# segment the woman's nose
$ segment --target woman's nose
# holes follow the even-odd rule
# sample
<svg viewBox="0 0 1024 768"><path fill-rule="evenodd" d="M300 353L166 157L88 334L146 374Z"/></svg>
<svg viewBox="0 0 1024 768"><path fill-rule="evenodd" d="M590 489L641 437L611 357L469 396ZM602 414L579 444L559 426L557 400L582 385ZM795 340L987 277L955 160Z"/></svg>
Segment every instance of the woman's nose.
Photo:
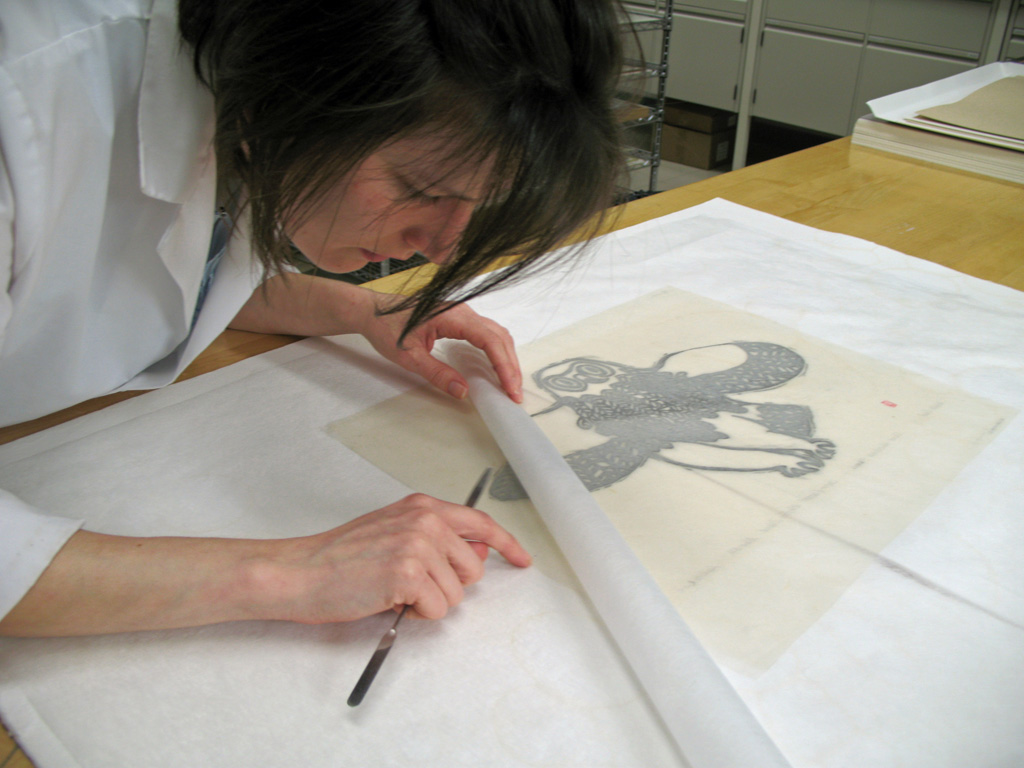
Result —
<svg viewBox="0 0 1024 768"><path fill-rule="evenodd" d="M476 204L466 201L452 198L424 208L422 216L418 217L416 222L407 227L403 234L405 242L408 246L421 253L430 261L438 263L445 261L456 246L472 215Z"/></svg>

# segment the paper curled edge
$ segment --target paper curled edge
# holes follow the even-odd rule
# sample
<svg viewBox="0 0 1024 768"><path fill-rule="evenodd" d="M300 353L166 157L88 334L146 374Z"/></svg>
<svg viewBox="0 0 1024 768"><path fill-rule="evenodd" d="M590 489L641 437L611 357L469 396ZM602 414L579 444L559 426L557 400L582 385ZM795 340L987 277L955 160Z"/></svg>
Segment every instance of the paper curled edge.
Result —
<svg viewBox="0 0 1024 768"><path fill-rule="evenodd" d="M673 606L558 451L523 408L512 401L499 386L484 354L463 341L446 345L444 354L469 383L469 396L538 511L685 758L693 768L788 768L789 764Z"/></svg>

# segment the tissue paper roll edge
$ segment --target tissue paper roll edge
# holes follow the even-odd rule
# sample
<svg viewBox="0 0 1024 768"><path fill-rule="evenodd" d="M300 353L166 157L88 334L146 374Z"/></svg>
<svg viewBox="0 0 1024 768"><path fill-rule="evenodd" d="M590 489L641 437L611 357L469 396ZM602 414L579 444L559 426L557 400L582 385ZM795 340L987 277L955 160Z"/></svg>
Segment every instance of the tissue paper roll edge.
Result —
<svg viewBox="0 0 1024 768"><path fill-rule="evenodd" d="M471 399L538 510L688 762L695 768L785 767L789 765L747 707L575 474L533 420L498 388L484 356L465 345L448 348L449 358L469 382Z"/></svg>

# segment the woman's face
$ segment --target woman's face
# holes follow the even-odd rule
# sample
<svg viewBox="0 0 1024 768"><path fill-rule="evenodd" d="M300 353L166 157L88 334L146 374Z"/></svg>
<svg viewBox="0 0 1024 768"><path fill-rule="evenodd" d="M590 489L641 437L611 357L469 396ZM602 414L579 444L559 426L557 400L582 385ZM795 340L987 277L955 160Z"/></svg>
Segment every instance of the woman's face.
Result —
<svg viewBox="0 0 1024 768"><path fill-rule="evenodd" d="M291 241L313 263L325 270L338 273L356 271L367 264L390 258L404 260L419 252L432 262L442 263L456 246L476 206L485 192L486 169L452 160L437 139L409 138L388 144L369 156L349 174L328 190L309 211L286 229Z"/></svg>

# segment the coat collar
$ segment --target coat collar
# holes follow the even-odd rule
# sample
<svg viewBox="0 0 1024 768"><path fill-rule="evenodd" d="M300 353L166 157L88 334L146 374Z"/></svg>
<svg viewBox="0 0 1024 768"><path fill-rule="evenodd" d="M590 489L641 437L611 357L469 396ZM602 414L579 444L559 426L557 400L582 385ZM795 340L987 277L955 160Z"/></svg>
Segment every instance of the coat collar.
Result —
<svg viewBox="0 0 1024 768"><path fill-rule="evenodd" d="M178 33L177 0L155 0L150 20L145 60L141 83L138 120L140 179L141 190L149 196L172 203L182 203L213 161L214 107L212 94L196 78L188 48L181 40Z"/></svg>

